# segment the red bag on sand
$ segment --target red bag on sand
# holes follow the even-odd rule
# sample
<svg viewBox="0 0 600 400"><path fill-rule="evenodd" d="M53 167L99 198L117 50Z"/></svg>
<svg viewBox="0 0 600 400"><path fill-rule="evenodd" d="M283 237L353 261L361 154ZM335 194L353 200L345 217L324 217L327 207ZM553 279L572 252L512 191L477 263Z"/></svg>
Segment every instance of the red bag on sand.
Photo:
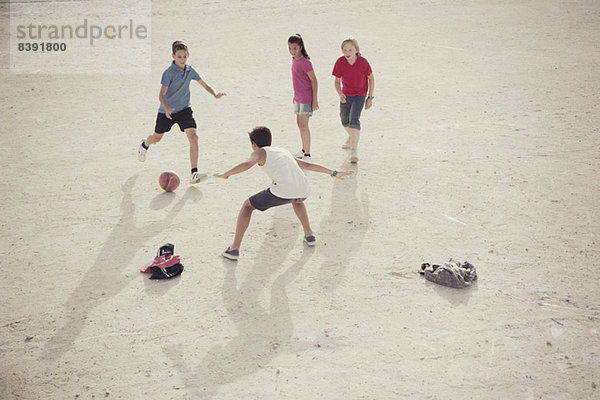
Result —
<svg viewBox="0 0 600 400"><path fill-rule="evenodd" d="M167 243L159 249L155 258L152 264L139 272L146 273L150 273L153 275L148 279L162 279L174 277L182 273L184 268L180 261L180 257L173 254L174 249L174 245Z"/></svg>
<svg viewBox="0 0 600 400"><path fill-rule="evenodd" d="M152 267L156 267L165 269L173 266L180 263L180 257L175 255L167 254L169 255L157 256L151 265L142 270L139 271L143 273L149 273Z"/></svg>

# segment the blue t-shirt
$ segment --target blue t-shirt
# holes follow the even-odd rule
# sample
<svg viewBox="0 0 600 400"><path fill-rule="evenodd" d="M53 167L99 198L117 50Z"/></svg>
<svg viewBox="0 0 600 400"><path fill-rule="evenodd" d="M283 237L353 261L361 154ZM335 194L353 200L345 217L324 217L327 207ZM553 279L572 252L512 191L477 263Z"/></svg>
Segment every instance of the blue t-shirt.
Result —
<svg viewBox="0 0 600 400"><path fill-rule="evenodd" d="M176 65L174 61L173 61L170 67L163 72L161 80L161 85L168 87L165 97L170 108L174 108L173 113L178 112L190 106L190 92L189 85L192 80L201 80L201 78L194 68L187 64L185 66L185 70L183 70ZM164 107L160 103L159 113L165 113Z"/></svg>

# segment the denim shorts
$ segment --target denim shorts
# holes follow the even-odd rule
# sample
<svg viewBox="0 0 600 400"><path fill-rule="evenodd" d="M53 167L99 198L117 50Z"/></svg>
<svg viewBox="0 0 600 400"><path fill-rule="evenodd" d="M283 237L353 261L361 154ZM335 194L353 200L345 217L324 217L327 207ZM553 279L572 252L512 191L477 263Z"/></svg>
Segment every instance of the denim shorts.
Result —
<svg viewBox="0 0 600 400"><path fill-rule="evenodd" d="M264 211L270 208L286 204L293 203L299 203L303 202L306 198L292 199L286 199L278 197L271 193L270 187L254 195L249 198L250 204L256 209L260 211Z"/></svg>
<svg viewBox="0 0 600 400"><path fill-rule="evenodd" d="M346 96L346 103L340 103L340 112L341 122L344 127L347 127L360 130L360 116L364 106L365 102L366 96Z"/></svg>
<svg viewBox="0 0 600 400"><path fill-rule="evenodd" d="M155 133L161 134L169 131L176 122L179 126L179 127L182 132L186 129L191 128L196 128L197 126L195 121L193 117L191 106L180 111L171 114L171 119L167 118L165 113L158 113L155 126Z"/></svg>
<svg viewBox="0 0 600 400"><path fill-rule="evenodd" d="M298 103L294 102L294 111L296 115L311 115L312 117L312 104Z"/></svg>

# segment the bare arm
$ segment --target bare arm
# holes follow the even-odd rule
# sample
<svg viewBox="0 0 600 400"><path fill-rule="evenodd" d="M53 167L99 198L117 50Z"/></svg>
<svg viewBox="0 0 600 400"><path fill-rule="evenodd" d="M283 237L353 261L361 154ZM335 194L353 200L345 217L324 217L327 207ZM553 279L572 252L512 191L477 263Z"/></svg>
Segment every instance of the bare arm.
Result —
<svg viewBox="0 0 600 400"><path fill-rule="evenodd" d="M313 69L313 71L311 71L307 72L307 76L308 76L311 82L313 97L312 106L312 110L315 111L319 109L318 98L318 84L316 76Z"/></svg>
<svg viewBox="0 0 600 400"><path fill-rule="evenodd" d="M248 160L238 164L227 171L223 173L214 174L215 177L226 179L233 175L238 174L245 171L249 169L257 163L262 160L266 157L266 153L264 149L259 148L253 152L250 156Z"/></svg>
<svg viewBox="0 0 600 400"><path fill-rule="evenodd" d="M340 171L332 170L321 165L313 163L306 162L299 159L295 159L298 164L300 168L312 171L317 172L325 173L342 180L345 179L342 177L349 175L353 173L353 171Z"/></svg>
<svg viewBox="0 0 600 400"><path fill-rule="evenodd" d="M202 80L198 80L197 82L208 92L212 95L217 99L221 98L223 96L227 94L219 92L218 93L208 84Z"/></svg>
<svg viewBox="0 0 600 400"><path fill-rule="evenodd" d="M168 119L171 119L171 112L175 109L170 107L169 107L166 100L166 93L168 89L168 86L161 85L161 88L159 94L159 100L161 104L165 110L165 114Z"/></svg>
<svg viewBox="0 0 600 400"><path fill-rule="evenodd" d="M341 84L341 78L337 77L336 76L334 84L336 91L338 94L340 98L340 102L343 103L347 102L346 101L346 96L343 94Z"/></svg>
<svg viewBox="0 0 600 400"><path fill-rule="evenodd" d="M372 105L373 100L374 84L374 76L375 75L371 74L368 77L368 95L365 107L365 109L369 109Z"/></svg>

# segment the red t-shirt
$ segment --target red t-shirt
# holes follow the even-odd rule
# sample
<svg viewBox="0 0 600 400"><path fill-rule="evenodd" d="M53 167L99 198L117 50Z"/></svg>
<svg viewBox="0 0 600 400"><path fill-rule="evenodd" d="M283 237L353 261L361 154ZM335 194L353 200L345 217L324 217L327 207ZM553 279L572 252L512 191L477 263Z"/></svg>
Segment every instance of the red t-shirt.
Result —
<svg viewBox="0 0 600 400"><path fill-rule="evenodd" d="M368 91L368 76L372 75L372 70L367 60L359 55L352 66L343 55L335 63L332 75L342 79L342 93L347 96L366 96Z"/></svg>

